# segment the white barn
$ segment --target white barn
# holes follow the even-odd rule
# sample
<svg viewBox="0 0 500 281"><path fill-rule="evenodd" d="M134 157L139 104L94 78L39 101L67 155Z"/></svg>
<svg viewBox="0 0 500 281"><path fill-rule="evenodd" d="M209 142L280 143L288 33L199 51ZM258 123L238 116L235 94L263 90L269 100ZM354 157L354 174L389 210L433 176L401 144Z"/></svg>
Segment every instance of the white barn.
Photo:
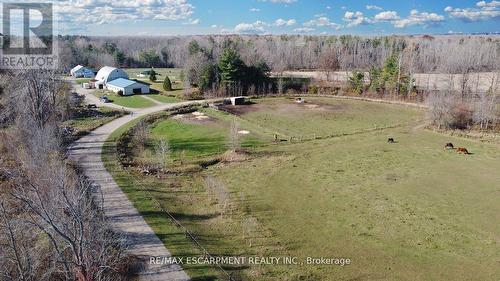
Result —
<svg viewBox="0 0 500 281"><path fill-rule="evenodd" d="M105 66L99 70L95 78L96 81L95 84L99 85L107 85L108 82L121 78L128 79L129 77L127 73L124 70L113 67Z"/></svg>
<svg viewBox="0 0 500 281"><path fill-rule="evenodd" d="M119 78L108 82L107 83L106 85L107 89L117 93L121 91L123 95L127 96L135 94L146 94L150 93L150 89L149 85L135 81L123 78Z"/></svg>
<svg viewBox="0 0 500 281"><path fill-rule="evenodd" d="M93 70L88 68L81 65L77 65L72 69L70 71L70 75L76 78L94 78L95 74Z"/></svg>

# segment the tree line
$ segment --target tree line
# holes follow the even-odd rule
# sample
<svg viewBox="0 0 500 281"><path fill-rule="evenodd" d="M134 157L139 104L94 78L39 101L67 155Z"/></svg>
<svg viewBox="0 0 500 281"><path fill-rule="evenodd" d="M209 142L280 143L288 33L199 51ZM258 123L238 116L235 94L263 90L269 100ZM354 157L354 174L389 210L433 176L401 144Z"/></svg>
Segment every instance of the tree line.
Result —
<svg viewBox="0 0 500 281"><path fill-rule="evenodd" d="M212 51L200 46L197 41L194 40L188 45L189 55L186 65L184 66L185 80L185 91L189 92L190 87L197 88L205 95L218 96L216 95L228 96L241 95L249 93L253 94L266 92L272 84L268 76L270 69L266 62L261 59L252 62L249 66L242 60L241 56L232 42L228 41L220 56L217 58Z"/></svg>
<svg viewBox="0 0 500 281"><path fill-rule="evenodd" d="M367 37L346 35L338 36L267 35L263 36L253 35L209 35L203 36L126 37L106 37L62 36L58 38L59 54L66 69L78 64L84 64L96 68L105 65L114 65L122 67L185 67L196 48L203 50L217 61L229 44L240 54L242 61L249 65L256 61L263 60L275 72L298 69L351 70L369 71L372 67L381 67L386 60L397 51L405 55L404 63L410 65L414 73L462 73L465 65L473 72L498 70L498 59L500 55L500 37L486 35L396 36Z"/></svg>

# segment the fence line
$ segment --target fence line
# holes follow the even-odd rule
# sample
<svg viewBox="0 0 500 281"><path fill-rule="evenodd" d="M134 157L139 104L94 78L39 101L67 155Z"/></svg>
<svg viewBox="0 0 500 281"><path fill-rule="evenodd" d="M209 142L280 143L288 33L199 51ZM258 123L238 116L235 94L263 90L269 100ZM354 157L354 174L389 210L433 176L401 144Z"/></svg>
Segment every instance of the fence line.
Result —
<svg viewBox="0 0 500 281"><path fill-rule="evenodd" d="M136 184L134 185L138 185L142 191L146 193L161 212L165 213L174 224L174 225L182 230L185 234L202 252L207 257L215 259L201 244L190 231L177 220L169 211L164 208L161 204L142 183L141 181L136 179L126 168L122 167L122 168L133 180ZM233 281L232 275L222 268L220 264L217 263L216 266L224 275L226 275L229 281Z"/></svg>

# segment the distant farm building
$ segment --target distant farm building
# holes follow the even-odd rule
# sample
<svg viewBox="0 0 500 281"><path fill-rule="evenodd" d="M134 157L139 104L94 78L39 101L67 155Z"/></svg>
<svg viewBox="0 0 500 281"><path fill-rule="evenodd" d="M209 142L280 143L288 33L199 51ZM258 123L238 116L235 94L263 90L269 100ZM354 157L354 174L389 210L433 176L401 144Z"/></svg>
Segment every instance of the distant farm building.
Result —
<svg viewBox="0 0 500 281"><path fill-rule="evenodd" d="M245 98L241 96L239 97L231 97L230 100L231 104L234 105L241 105L245 104Z"/></svg>
<svg viewBox="0 0 500 281"><path fill-rule="evenodd" d="M70 71L70 75L76 78L94 78L95 74L94 70L88 68L81 65L77 65L72 69Z"/></svg>
<svg viewBox="0 0 500 281"><path fill-rule="evenodd" d="M136 76L138 77L149 77L150 75L154 70L152 69L148 70L145 70L141 72L141 73ZM160 75L159 74L155 72L156 75Z"/></svg>
<svg viewBox="0 0 500 281"><path fill-rule="evenodd" d="M128 79L129 77L128 75L124 70L113 67L105 66L105 67L101 68L97 74L95 78L95 82L94 83L96 88L103 88L110 82L119 78Z"/></svg>
<svg viewBox="0 0 500 281"><path fill-rule="evenodd" d="M135 94L148 94L150 91L149 85L135 81L123 78L120 78L107 82L106 86L108 90L110 90L116 93L120 93L120 91L122 95L127 96Z"/></svg>

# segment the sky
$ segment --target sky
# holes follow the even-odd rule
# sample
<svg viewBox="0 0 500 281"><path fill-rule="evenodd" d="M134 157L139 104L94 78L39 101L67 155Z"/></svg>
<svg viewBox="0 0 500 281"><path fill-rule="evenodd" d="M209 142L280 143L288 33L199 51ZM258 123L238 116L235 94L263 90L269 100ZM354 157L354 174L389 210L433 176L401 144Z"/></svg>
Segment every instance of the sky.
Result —
<svg viewBox="0 0 500 281"><path fill-rule="evenodd" d="M442 0L369 0L365 1L329 0L122 0L118 1L108 0L54 0L58 34L73 34L107 36L170 35L235 34L330 34L335 35L344 34L367 35L407 34L434 34L500 32L500 0L482 1L460 0L456 1ZM25 0L10 0L7 2L28 2Z"/></svg>

